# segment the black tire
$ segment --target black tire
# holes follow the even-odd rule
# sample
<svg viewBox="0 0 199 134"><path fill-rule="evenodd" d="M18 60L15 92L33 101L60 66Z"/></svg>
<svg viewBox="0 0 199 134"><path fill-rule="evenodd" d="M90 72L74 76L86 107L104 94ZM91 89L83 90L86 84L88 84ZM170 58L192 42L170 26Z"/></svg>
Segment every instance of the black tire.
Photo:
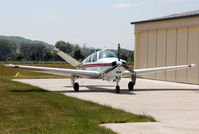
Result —
<svg viewBox="0 0 199 134"><path fill-rule="evenodd" d="M78 92L79 90L79 85L76 81L76 84L75 82L73 87L75 92Z"/></svg>
<svg viewBox="0 0 199 134"><path fill-rule="evenodd" d="M129 91L133 91L134 87L135 84L131 81L128 83L128 87Z"/></svg>
<svg viewBox="0 0 199 134"><path fill-rule="evenodd" d="M116 90L115 88L116 92L116 93L120 93L120 86L116 86Z"/></svg>

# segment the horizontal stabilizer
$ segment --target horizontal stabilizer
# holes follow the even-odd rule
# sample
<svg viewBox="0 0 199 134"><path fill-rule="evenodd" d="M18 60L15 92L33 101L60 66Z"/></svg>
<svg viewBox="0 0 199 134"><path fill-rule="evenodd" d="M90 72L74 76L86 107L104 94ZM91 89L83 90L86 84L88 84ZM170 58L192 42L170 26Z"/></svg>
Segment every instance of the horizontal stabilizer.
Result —
<svg viewBox="0 0 199 134"><path fill-rule="evenodd" d="M79 66L80 62L75 59L69 55L67 54L55 47L53 50L55 50L53 51L65 60L65 61L75 67Z"/></svg>

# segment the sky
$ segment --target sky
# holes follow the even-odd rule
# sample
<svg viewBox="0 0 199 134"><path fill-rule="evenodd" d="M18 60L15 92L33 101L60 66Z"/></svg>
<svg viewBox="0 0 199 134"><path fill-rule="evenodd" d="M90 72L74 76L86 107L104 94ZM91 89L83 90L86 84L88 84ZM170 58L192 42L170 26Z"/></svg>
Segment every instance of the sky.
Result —
<svg viewBox="0 0 199 134"><path fill-rule="evenodd" d="M33 40L40 40L54 45L57 41L61 40L82 46L86 44L87 47L104 48L109 48L116 49L119 42L122 48L133 50L134 48L134 25L129 24L133 21L138 21L167 15L195 10L199 9L199 0L0 0L0 35L15 36L19 36Z"/></svg>

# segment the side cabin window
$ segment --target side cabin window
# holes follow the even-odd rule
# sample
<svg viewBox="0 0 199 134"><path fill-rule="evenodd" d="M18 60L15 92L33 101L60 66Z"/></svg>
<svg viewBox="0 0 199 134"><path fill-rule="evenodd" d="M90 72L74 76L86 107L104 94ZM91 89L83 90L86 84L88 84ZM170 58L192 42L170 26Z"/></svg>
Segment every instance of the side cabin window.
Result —
<svg viewBox="0 0 199 134"><path fill-rule="evenodd" d="M92 55L90 55L88 59L88 62L91 62Z"/></svg>
<svg viewBox="0 0 199 134"><path fill-rule="evenodd" d="M96 62L97 60L97 53L94 53L92 56L92 62Z"/></svg>
<svg viewBox="0 0 199 134"><path fill-rule="evenodd" d="M104 51L101 51L99 55L99 59L104 58L111 58L112 57L117 58L117 57L114 52L110 51L106 51L108 50Z"/></svg>

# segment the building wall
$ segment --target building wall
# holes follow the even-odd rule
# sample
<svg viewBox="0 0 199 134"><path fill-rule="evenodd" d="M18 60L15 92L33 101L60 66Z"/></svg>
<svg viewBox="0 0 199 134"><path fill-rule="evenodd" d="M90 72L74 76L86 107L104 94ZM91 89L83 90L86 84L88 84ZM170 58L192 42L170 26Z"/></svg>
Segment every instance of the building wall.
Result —
<svg viewBox="0 0 199 134"><path fill-rule="evenodd" d="M164 21L144 23L135 24L135 34L136 38L135 43L135 69L144 68L179 65L190 64L199 64L199 17L191 17L193 18L179 19ZM189 69L184 70L170 71L162 72L145 75L140 76L144 78L163 80L179 82L199 84L199 66Z"/></svg>

